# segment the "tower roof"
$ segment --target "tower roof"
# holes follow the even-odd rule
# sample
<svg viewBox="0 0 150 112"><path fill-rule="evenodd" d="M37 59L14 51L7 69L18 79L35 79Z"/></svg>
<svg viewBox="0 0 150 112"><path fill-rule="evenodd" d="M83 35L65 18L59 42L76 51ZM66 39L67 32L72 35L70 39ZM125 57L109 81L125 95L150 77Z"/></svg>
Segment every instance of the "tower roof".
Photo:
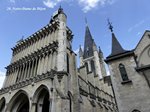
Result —
<svg viewBox="0 0 150 112"><path fill-rule="evenodd" d="M80 44L79 52L79 56L82 57L83 56L83 52Z"/></svg>
<svg viewBox="0 0 150 112"><path fill-rule="evenodd" d="M116 37L114 33L112 31L112 50L110 55L108 56L112 56L126 52L126 50L124 50L119 42Z"/></svg>
<svg viewBox="0 0 150 112"><path fill-rule="evenodd" d="M93 56L93 41L94 41L90 32L90 30L87 24L86 26L85 37L84 46L84 50L83 57L86 58Z"/></svg>

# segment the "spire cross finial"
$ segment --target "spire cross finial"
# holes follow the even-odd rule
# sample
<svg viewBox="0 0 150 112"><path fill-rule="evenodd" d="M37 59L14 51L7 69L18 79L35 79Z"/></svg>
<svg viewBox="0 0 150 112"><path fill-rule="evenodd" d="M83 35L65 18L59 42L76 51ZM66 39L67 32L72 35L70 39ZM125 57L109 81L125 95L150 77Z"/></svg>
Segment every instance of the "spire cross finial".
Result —
<svg viewBox="0 0 150 112"><path fill-rule="evenodd" d="M109 20L108 18L108 23L110 31L113 32L113 28L112 24Z"/></svg>

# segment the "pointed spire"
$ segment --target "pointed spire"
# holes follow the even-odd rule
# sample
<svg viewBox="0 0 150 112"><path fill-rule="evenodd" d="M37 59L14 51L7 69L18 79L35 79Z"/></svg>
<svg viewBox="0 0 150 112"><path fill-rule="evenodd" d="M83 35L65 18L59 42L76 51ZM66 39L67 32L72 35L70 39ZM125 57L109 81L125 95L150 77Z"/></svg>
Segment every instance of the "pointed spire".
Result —
<svg viewBox="0 0 150 112"><path fill-rule="evenodd" d="M90 30L87 24L86 25L85 37L84 46L84 53L83 57L86 58L93 56L93 45L92 47L93 43L93 40L92 36L90 32ZM87 21L87 20L86 19L86 21Z"/></svg>
<svg viewBox="0 0 150 112"><path fill-rule="evenodd" d="M80 44L79 51L79 57L83 57L83 53L81 45Z"/></svg>
<svg viewBox="0 0 150 112"><path fill-rule="evenodd" d="M108 19L108 22L109 28L112 34L112 49L110 57L111 56L112 56L126 52L126 50L124 50L119 42L116 37L114 33L113 32L113 28L112 24Z"/></svg>
<svg viewBox="0 0 150 112"><path fill-rule="evenodd" d="M93 39L93 50L96 51L97 51L97 47L95 42L94 41Z"/></svg>

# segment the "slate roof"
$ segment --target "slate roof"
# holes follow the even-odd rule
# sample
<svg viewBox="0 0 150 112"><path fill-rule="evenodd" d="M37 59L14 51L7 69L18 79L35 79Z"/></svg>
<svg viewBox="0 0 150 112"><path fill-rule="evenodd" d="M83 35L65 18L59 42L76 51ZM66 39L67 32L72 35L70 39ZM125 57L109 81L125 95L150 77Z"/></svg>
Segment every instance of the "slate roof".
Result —
<svg viewBox="0 0 150 112"><path fill-rule="evenodd" d="M86 26L85 37L84 46L84 50L83 57L84 59L89 57L93 56L93 41L94 41L91 34L88 26Z"/></svg>
<svg viewBox="0 0 150 112"><path fill-rule="evenodd" d="M107 56L105 61L106 63L112 60L114 60L124 57L131 55L135 55L134 54L133 50L129 51L131 50L124 50L119 42L116 37L114 33L112 31L112 49L111 53L108 57Z"/></svg>
<svg viewBox="0 0 150 112"><path fill-rule="evenodd" d="M117 55L117 54L121 54L127 52L127 50L124 50L119 42L116 37L114 33L112 33L112 49L111 53L108 57L112 56L110 57Z"/></svg>

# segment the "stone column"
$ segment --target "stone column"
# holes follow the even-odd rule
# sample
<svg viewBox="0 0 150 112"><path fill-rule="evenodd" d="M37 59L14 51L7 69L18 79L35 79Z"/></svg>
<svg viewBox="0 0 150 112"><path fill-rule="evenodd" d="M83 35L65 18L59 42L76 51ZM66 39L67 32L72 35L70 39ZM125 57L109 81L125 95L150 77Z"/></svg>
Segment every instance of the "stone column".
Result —
<svg viewBox="0 0 150 112"><path fill-rule="evenodd" d="M31 68L32 60L30 60L28 66L28 70L26 76L26 78L30 78L30 74Z"/></svg>
<svg viewBox="0 0 150 112"><path fill-rule="evenodd" d="M53 54L52 65L52 69L55 69L56 65L56 51L54 51Z"/></svg>
<svg viewBox="0 0 150 112"><path fill-rule="evenodd" d="M20 67L19 66L18 78L18 83L21 79L23 69L23 65L19 65Z"/></svg>
<svg viewBox="0 0 150 112"><path fill-rule="evenodd" d="M50 70L48 69L49 67L49 63L50 53L47 53L47 60L45 64L45 70L46 72Z"/></svg>
<svg viewBox="0 0 150 112"><path fill-rule="evenodd" d="M32 77L34 77L33 73L34 69L35 65L34 67L35 59L32 59L30 69L29 74L29 78Z"/></svg>
<svg viewBox="0 0 150 112"><path fill-rule="evenodd" d="M40 55L39 60L39 61L37 65L38 66L37 70L37 74L40 75L40 68L42 57Z"/></svg>
<svg viewBox="0 0 150 112"><path fill-rule="evenodd" d="M49 56L48 62L48 66L47 70L50 71L52 67L51 68L52 57L52 53L50 53Z"/></svg>
<svg viewBox="0 0 150 112"><path fill-rule="evenodd" d="M15 82L17 69L18 68L14 67L14 73L11 75L13 75L12 78L12 84L16 83Z"/></svg>
<svg viewBox="0 0 150 112"><path fill-rule="evenodd" d="M33 73L33 77L37 75L38 62L39 58L38 60L38 56L35 60L35 67Z"/></svg>
<svg viewBox="0 0 150 112"><path fill-rule="evenodd" d="M32 103L32 105L29 112L37 112L36 109L37 103Z"/></svg>
<svg viewBox="0 0 150 112"><path fill-rule="evenodd" d="M41 66L41 71L40 69L41 73L40 71L41 74L44 73L45 62L46 54L43 54L43 56Z"/></svg>
<svg viewBox="0 0 150 112"><path fill-rule="evenodd" d="M24 76L25 67L25 63L23 63L23 64L20 76L20 81L22 81Z"/></svg>
<svg viewBox="0 0 150 112"><path fill-rule="evenodd" d="M25 64L25 69L24 73L23 80L25 80L28 72L29 65L29 61L28 60Z"/></svg>

